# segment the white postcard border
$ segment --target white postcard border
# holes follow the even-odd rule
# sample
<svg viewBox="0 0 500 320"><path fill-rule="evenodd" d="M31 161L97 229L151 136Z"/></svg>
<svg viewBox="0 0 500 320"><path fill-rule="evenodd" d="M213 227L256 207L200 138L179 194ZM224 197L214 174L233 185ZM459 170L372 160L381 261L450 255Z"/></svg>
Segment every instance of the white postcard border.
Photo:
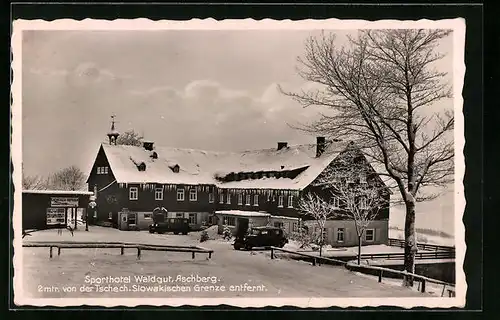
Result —
<svg viewBox="0 0 500 320"><path fill-rule="evenodd" d="M13 71L12 86L12 130L11 155L14 168L12 178L15 189L14 198L14 212L12 220L14 232L13 246L14 250L14 274L13 279L15 304L19 306L80 306L87 305L108 307L149 305L158 306L204 306L227 305L242 307L290 306L304 308L390 306L409 308L419 306L434 308L464 307L467 287L463 265L466 251L465 228L462 219L465 207L465 199L463 181L465 170L465 164L463 152L465 142L462 92L465 73L465 20L461 18L440 20L422 20L414 21L382 20L376 21L331 19L321 20L302 20L298 21L265 19L261 20L246 19L236 20L194 19L187 21L157 21L141 18L128 20L118 19L114 21L86 19L81 21L65 19L51 21L37 20L17 20L13 22L12 43L12 67ZM291 298L166 298L157 299L145 298L88 298L32 299L23 296L22 279L22 254L15 254L22 251L21 229L22 195L21 189L22 183L21 171L22 153L22 31L27 30L197 30L231 30L235 29L256 30L264 29L281 30L306 30L317 29L340 30L367 29L407 29L411 28L438 29L453 29L453 76L455 123L454 131L455 143L455 235L456 257L456 297L402 298Z"/></svg>

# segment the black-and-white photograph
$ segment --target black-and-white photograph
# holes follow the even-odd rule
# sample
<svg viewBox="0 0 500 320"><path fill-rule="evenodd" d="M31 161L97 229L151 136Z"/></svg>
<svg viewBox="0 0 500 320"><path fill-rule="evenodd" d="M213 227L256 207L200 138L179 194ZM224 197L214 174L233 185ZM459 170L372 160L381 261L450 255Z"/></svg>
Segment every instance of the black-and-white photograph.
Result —
<svg viewBox="0 0 500 320"><path fill-rule="evenodd" d="M466 287L463 265L465 246L462 216L465 205L462 180L465 167L462 150L464 143L461 91L465 72L464 55L465 21L457 19L434 21L351 21L347 20L267 21L242 20L152 21L59 20L15 21L13 32L13 154L15 194L14 227L14 295L16 304L67 306L169 305L302 306L464 306Z"/></svg>

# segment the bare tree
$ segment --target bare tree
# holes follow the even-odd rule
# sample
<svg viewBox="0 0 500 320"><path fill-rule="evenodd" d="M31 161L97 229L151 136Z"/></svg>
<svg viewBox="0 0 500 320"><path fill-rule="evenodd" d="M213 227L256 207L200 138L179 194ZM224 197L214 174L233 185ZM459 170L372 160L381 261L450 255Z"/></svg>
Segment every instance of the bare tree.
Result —
<svg viewBox="0 0 500 320"><path fill-rule="evenodd" d="M74 166L70 166L59 171L53 174L50 179L51 186L55 189L62 190L82 190L85 185L85 175L78 167Z"/></svg>
<svg viewBox="0 0 500 320"><path fill-rule="evenodd" d="M26 175L23 173L22 181L23 189L26 190L44 190L48 189L49 185L49 182L47 178L42 177L38 175Z"/></svg>
<svg viewBox="0 0 500 320"><path fill-rule="evenodd" d="M325 242L323 232L325 228L326 222L333 214L332 206L315 193L308 193L300 199L298 208L303 215L314 219L316 228L315 229L320 231L314 231L313 238L319 246L320 258L322 255L322 249Z"/></svg>
<svg viewBox="0 0 500 320"><path fill-rule="evenodd" d="M416 253L415 220L416 202L429 199L422 190L427 186L443 186L452 182L454 170L453 126L454 122L453 110L446 110L437 103L443 99L451 97L451 88L445 80L446 73L434 70L435 63L444 56L435 51L439 41L449 35L452 31L444 30L421 29L399 30L365 30L348 39L348 46L339 48L335 43L335 35L324 35L318 38L312 37L306 41L305 56L299 59L298 73L306 80L319 84L323 89L297 93L284 92L306 107L315 105L326 109L318 121L300 126L300 129L334 138L349 139L355 141L369 159L381 165L383 174L392 180L406 207L405 234L405 270L414 274ZM405 285L413 286L413 278L406 276Z"/></svg>
<svg viewBox="0 0 500 320"><path fill-rule="evenodd" d="M328 204L331 208L332 216L346 220L353 221L358 241L358 248L357 263L361 264L361 253L362 239L371 223L376 220L381 209L388 208L390 197L389 189L385 185L376 175L359 150L353 148L349 148L335 159L335 160L318 178L314 183L313 186L319 187L331 194L331 200Z"/></svg>
<svg viewBox="0 0 500 320"><path fill-rule="evenodd" d="M22 165L22 184L23 190L44 190L48 189L49 185L49 183L48 179L38 175L29 175L25 174L24 167L24 165Z"/></svg>
<svg viewBox="0 0 500 320"><path fill-rule="evenodd" d="M117 145L122 145L141 146L142 144L143 138L144 137L137 133L133 130L130 130L120 134L117 139Z"/></svg>

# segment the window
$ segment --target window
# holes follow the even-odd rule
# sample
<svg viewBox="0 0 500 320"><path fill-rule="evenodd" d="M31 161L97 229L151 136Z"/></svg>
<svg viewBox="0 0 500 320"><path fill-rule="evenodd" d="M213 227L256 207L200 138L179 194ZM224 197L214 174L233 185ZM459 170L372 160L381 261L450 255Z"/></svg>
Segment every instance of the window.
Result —
<svg viewBox="0 0 500 320"><path fill-rule="evenodd" d="M231 193L230 195L229 191L227 191L226 199L226 203L229 204L231 204Z"/></svg>
<svg viewBox="0 0 500 320"><path fill-rule="evenodd" d="M259 195L255 194L257 195L254 195L254 201L253 205L256 206L260 205L259 204Z"/></svg>
<svg viewBox="0 0 500 320"><path fill-rule="evenodd" d="M340 243L344 242L344 228L337 228L337 242L341 242Z"/></svg>
<svg viewBox="0 0 500 320"><path fill-rule="evenodd" d="M365 240L368 242L373 242L375 237L375 230L373 229L367 229L365 233Z"/></svg>
<svg viewBox="0 0 500 320"><path fill-rule="evenodd" d="M236 221L235 217L230 217L226 216L224 220L224 224L230 226L234 226L236 225Z"/></svg>
<svg viewBox="0 0 500 320"><path fill-rule="evenodd" d="M196 224L197 222L197 217L196 213L189 213L189 223L192 224Z"/></svg>
<svg viewBox="0 0 500 320"><path fill-rule="evenodd" d="M108 215L108 219L111 220L112 220L112 212L109 212Z"/></svg>
<svg viewBox="0 0 500 320"><path fill-rule="evenodd" d="M183 189L177 189L177 201L184 201L185 197L185 190Z"/></svg>
<svg viewBox="0 0 500 320"><path fill-rule="evenodd" d="M292 232L298 232L298 222L293 222L292 225Z"/></svg>
<svg viewBox="0 0 500 320"><path fill-rule="evenodd" d="M323 228L322 234L322 238L323 242L326 242L328 239L327 233L327 229L325 228Z"/></svg>
<svg viewBox="0 0 500 320"><path fill-rule="evenodd" d="M333 195L331 202L332 200L332 206L335 208L340 208L340 199L338 197L334 196Z"/></svg>
<svg viewBox="0 0 500 320"><path fill-rule="evenodd" d="M242 194L238 194L238 205L243 205L243 196Z"/></svg>
<svg viewBox="0 0 500 320"><path fill-rule="evenodd" d="M366 197L361 197L359 200L359 208L362 209L367 209L367 201Z"/></svg>
<svg viewBox="0 0 500 320"><path fill-rule="evenodd" d="M209 193L209 203L214 203L214 193Z"/></svg>
<svg viewBox="0 0 500 320"><path fill-rule="evenodd" d="M275 221L274 223L274 227L281 228L283 228L284 225L283 222L279 221Z"/></svg>
<svg viewBox="0 0 500 320"><path fill-rule="evenodd" d="M191 188L189 192L189 200L192 201L197 201L197 190L195 188Z"/></svg>
<svg viewBox="0 0 500 320"><path fill-rule="evenodd" d="M108 174L108 167L106 166L102 167L97 167L97 174Z"/></svg>
<svg viewBox="0 0 500 320"><path fill-rule="evenodd" d="M176 213L176 218L183 218L184 217L184 213Z"/></svg>
<svg viewBox="0 0 500 320"><path fill-rule="evenodd" d="M145 213L144 215L144 219L147 220L151 220L152 218L152 213Z"/></svg>
<svg viewBox="0 0 500 320"><path fill-rule="evenodd" d="M290 195L288 197L288 208L292 208L293 206L293 197L294 196Z"/></svg>
<svg viewBox="0 0 500 320"><path fill-rule="evenodd" d="M224 196L221 190L221 193L219 195L219 203L222 204L224 203Z"/></svg>
<svg viewBox="0 0 500 320"><path fill-rule="evenodd" d="M283 207L283 195L280 195L278 198L278 207Z"/></svg>
<svg viewBox="0 0 500 320"><path fill-rule="evenodd" d="M249 206L251 203L250 204L251 200L251 195L247 194L246 196L246 200L245 205Z"/></svg>
<svg viewBox="0 0 500 320"><path fill-rule="evenodd" d="M155 191L155 200L163 200L163 189L161 188L156 188Z"/></svg>
<svg viewBox="0 0 500 320"><path fill-rule="evenodd" d="M62 224L66 223L66 215L65 208L47 208L46 217L47 221L47 225L53 225Z"/></svg>
<svg viewBox="0 0 500 320"><path fill-rule="evenodd" d="M138 188L136 187L130 187L129 192L129 200L138 200Z"/></svg>

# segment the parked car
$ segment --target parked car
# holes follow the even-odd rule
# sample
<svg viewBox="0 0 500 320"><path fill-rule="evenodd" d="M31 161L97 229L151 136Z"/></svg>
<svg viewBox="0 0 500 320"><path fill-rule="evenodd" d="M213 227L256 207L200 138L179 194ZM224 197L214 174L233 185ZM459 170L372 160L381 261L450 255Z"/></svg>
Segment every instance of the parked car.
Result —
<svg viewBox="0 0 500 320"><path fill-rule="evenodd" d="M264 226L262 227L253 227L246 235L237 236L233 245L235 250L239 250L242 248L249 250L256 247L268 247L272 246L279 247L283 247L288 241L282 229L277 227Z"/></svg>
<svg viewBox="0 0 500 320"><path fill-rule="evenodd" d="M149 226L149 233L155 233L162 234L168 232L172 232L175 234L183 233L181 234L186 235L190 232L189 219L185 218L168 218L161 222L155 222Z"/></svg>

